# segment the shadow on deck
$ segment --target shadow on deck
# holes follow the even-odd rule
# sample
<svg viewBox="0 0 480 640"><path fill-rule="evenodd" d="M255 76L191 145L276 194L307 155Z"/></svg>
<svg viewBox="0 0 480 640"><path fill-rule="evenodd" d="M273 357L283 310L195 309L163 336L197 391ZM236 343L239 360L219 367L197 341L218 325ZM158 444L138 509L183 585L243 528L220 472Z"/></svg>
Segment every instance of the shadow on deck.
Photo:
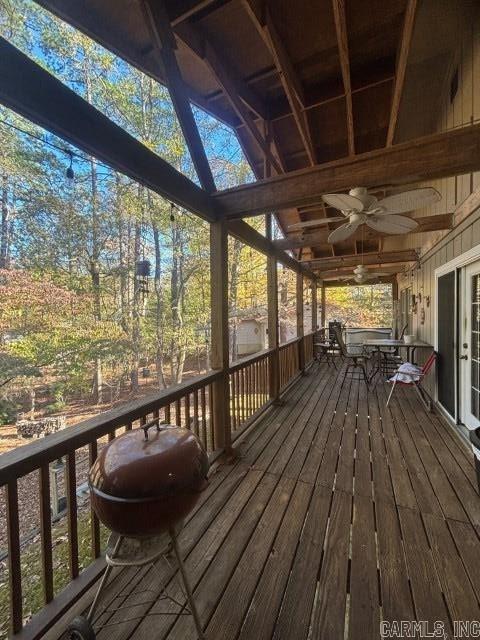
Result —
<svg viewBox="0 0 480 640"><path fill-rule="evenodd" d="M442 623L451 638L453 620L479 620L480 578L478 559L480 527L480 505L472 456L467 447L439 416L426 413L410 390L400 390L390 409L385 409L386 389L381 385L368 394L363 383L349 380L341 384L342 375L324 366L315 368L288 391L285 406L275 408L254 428L240 446L240 459L233 465L219 467L180 536L207 640L256 639L371 639L380 637L380 621L417 620ZM144 617L149 606L140 604L127 610L122 603L133 605L146 598L132 595L133 589L158 591L161 580L157 571L145 568L125 571L114 580L110 593L121 591L120 608L108 621L115 624L99 632L97 638L128 639L188 639L196 637L190 616L162 615ZM166 610L164 601L151 607L150 614ZM162 569L162 579L169 583L174 571ZM132 623L121 621L138 616Z"/></svg>

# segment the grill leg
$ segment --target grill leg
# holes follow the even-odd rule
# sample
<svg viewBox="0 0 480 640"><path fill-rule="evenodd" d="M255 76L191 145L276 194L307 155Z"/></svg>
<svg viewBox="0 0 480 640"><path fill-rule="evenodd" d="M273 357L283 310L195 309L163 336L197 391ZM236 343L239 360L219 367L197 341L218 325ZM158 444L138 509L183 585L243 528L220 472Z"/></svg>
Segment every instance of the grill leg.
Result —
<svg viewBox="0 0 480 640"><path fill-rule="evenodd" d="M95 611L102 591L104 587L107 583L108 579L113 568L113 565L108 562L106 567L95 595L94 599L88 613L87 618L88 622L92 622ZM119 536L119 537L115 544L114 550L112 556L115 558L119 550L123 540L123 536Z"/></svg>
<svg viewBox="0 0 480 640"><path fill-rule="evenodd" d="M198 636L198 640L205 640L205 638L200 621L197 609L195 604L191 587L183 561L183 559L179 547L176 533L172 528L169 533L171 537L173 548L179 567L182 579L185 589L190 610L192 614L197 632Z"/></svg>

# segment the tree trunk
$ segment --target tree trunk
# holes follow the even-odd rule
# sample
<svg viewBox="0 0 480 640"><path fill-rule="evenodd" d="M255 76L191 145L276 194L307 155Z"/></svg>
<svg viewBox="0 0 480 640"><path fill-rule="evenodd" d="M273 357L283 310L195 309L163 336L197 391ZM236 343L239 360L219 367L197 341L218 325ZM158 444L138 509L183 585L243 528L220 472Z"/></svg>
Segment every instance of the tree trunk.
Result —
<svg viewBox="0 0 480 640"><path fill-rule="evenodd" d="M163 297L161 285L161 249L159 229L153 220L152 225L154 241L155 255L154 285L155 295L156 340L156 366L158 383L160 388L167 388L164 371L164 355L163 332L163 325L164 321L163 314Z"/></svg>
<svg viewBox="0 0 480 640"><path fill-rule="evenodd" d="M1 212L0 239L0 269L7 269L9 266L10 238L10 220L8 202L8 174L2 174L2 189Z"/></svg>
<svg viewBox="0 0 480 640"><path fill-rule="evenodd" d="M229 313L229 317L231 320L230 345L230 353L233 360L237 359L237 327L238 321L237 317L238 307L238 292L239 270L240 259L242 248L241 242L235 238L233 242L233 246L231 260L230 276L229 299L228 305Z"/></svg>
<svg viewBox="0 0 480 640"><path fill-rule="evenodd" d="M141 298L140 279L134 274L133 297L132 320L132 344L133 356L131 374L131 388L134 393L138 390L139 383L138 372L140 360L141 344L141 329L140 325L141 311ZM133 257L134 271L136 269L137 264L141 257L141 242L142 220L137 220L135 224L134 247L134 253ZM141 202L142 218L143 221L143 211L144 207L143 200L144 194L143 187L138 185L138 196Z"/></svg>
<svg viewBox="0 0 480 640"><path fill-rule="evenodd" d="M100 247L98 205L98 183L96 163L93 157L90 157L91 183L91 249L90 270L93 298L94 319L96 323L101 321L101 300L100 277ZM100 357L96 357L94 363L93 400L95 404L101 404L103 401L103 382L102 361ZM92 92L89 61L87 55L86 57L83 69L86 94L86 98L88 102L92 103Z"/></svg>

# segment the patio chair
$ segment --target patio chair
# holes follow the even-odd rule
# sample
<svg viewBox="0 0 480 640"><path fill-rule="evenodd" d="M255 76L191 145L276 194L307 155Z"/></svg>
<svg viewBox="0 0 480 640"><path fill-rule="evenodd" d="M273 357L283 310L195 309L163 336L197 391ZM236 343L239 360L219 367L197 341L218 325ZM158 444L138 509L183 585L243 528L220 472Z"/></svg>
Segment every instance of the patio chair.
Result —
<svg viewBox="0 0 480 640"><path fill-rule="evenodd" d="M337 368L336 359L339 354L339 348L333 339L330 339L328 329L323 328L317 331L315 335L314 350L316 362L319 364L326 362L328 366L333 365L335 369Z"/></svg>
<svg viewBox="0 0 480 640"><path fill-rule="evenodd" d="M352 372L352 377L354 377L355 370L360 370L363 376L365 382L368 388L370 381L367 372L367 365L371 358L371 356L365 353L353 353L349 352L343 338L342 333L339 327L333 327L335 337L340 349L340 353L346 364L345 373L343 379L344 381L350 371Z"/></svg>
<svg viewBox="0 0 480 640"><path fill-rule="evenodd" d="M431 370L436 360L437 354L433 351L422 367L408 362L401 364L394 375L388 381L392 386L386 404L388 407L394 391L397 385L409 386L414 388L422 403L430 412L431 408L431 402L426 395L421 386L425 378Z"/></svg>
<svg viewBox="0 0 480 640"><path fill-rule="evenodd" d="M382 356L381 366L382 374L386 376L396 372L398 368L403 362L403 360L400 354L400 348L399 346L390 349L386 349L381 351ZM399 340L403 340L406 331L408 327L406 323L403 327L399 336Z"/></svg>

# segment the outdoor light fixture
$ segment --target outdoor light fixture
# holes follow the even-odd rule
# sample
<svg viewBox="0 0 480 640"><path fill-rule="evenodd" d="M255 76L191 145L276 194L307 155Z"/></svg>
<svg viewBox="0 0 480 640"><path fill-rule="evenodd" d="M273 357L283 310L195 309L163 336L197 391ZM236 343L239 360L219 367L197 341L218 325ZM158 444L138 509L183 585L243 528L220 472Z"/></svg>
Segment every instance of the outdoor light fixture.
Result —
<svg viewBox="0 0 480 640"><path fill-rule="evenodd" d="M66 176L69 180L73 180L75 176L73 168L73 155L70 151L69 153L70 157L70 162L69 166L66 171Z"/></svg>

